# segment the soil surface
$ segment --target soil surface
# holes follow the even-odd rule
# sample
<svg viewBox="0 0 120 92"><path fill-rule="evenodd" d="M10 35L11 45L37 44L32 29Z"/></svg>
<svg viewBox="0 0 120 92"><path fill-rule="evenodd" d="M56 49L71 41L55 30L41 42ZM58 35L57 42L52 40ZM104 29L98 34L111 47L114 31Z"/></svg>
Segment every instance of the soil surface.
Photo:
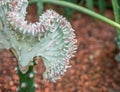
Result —
<svg viewBox="0 0 120 92"><path fill-rule="evenodd" d="M115 35L115 29L109 25L106 24L98 20L94 19L79 12L80 13L74 13L71 20L71 23L74 29L78 40L77 45L78 47L77 52L75 57L71 59L71 65L72 67L66 72L64 76L62 76L60 80L59 80L55 83L47 82L43 81L43 77L42 76L45 69L45 68L42 61L40 61L38 65L35 68L35 69L37 73L35 77L36 85L36 92L120 92L120 64L114 59L117 52L117 48L115 40L116 33ZM16 73L14 68L16 67L17 63L16 59L15 58L9 51L5 50L1 50L0 53L0 92L16 92L16 90L19 84L19 79ZM113 15L111 11L107 10L105 14L105 16L106 16L113 19ZM35 21L37 20L36 16L32 17L30 14L27 18L32 20ZM29 9L33 9L33 5L32 8Z"/></svg>

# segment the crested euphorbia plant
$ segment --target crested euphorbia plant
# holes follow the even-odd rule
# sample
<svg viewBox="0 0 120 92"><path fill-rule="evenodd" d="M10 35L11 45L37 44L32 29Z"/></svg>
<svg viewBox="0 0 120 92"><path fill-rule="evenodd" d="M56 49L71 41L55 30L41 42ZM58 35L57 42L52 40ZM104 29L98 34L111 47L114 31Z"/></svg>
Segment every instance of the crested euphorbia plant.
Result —
<svg viewBox="0 0 120 92"><path fill-rule="evenodd" d="M45 12L40 16L39 17L39 21L35 23L29 23L26 19L25 21L26 13L26 9L28 5L28 0L0 0L0 49L4 49L5 48L10 50L16 57L18 61L17 72L19 76L20 80L20 85L18 89L18 92L35 92L34 77L35 72L34 74L33 68L36 62L36 57L40 57L43 61L46 68L46 71L45 71L43 76L45 80L51 81L55 82L62 75L66 72L66 69L70 67L69 65L69 61L75 52L76 48L76 41L74 31L71 26L69 22L63 17L53 10L48 10Z"/></svg>

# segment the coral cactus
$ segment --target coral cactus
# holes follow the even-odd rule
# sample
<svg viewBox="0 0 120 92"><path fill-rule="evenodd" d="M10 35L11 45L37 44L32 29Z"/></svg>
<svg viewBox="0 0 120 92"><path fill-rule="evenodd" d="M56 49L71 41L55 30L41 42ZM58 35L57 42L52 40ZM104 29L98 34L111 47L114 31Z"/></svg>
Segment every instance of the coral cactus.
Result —
<svg viewBox="0 0 120 92"><path fill-rule="evenodd" d="M76 44L75 46L76 41L75 36L73 32L74 31L71 27L71 25L67 22L65 18L64 18L54 11L52 10L48 10L40 16L39 21L40 22L32 23L28 23L25 19L26 9L28 2L27 0L13 0L13 1L10 5L10 10L8 14L8 20L12 27L14 27L14 31L18 31L23 34L26 39L27 39L28 33L31 40L28 39L30 41L29 45L30 43L32 45L34 41L34 45L32 48L32 46L28 49L27 53L23 50L24 51L20 53L26 53L26 57L25 54L23 54L19 55L19 64L23 67L28 66L30 61L32 61L31 59L36 56L41 56L41 57L44 61L46 67L46 71L43 77L49 80L54 80L64 73L69 66L68 67L69 61L69 60L72 56L76 48ZM21 51L22 51L23 44L22 43L21 50L20 50L16 50L18 54ZM38 40L37 40L33 38L34 34L35 36L37 35ZM31 33L30 35L29 33ZM32 39L31 37L32 35ZM26 64L25 62L26 60Z"/></svg>
<svg viewBox="0 0 120 92"><path fill-rule="evenodd" d="M72 28L69 22L63 17L53 10L48 10L42 14L39 18L39 21L35 23L28 23L26 19L25 21L26 12L27 14L26 9L28 5L28 1L26 0L12 0L10 3L9 0L6 0L6 3L2 3L1 6L6 5L8 9L7 10L7 16L5 12L4 18L3 16L0 21L1 25L0 34L0 47L9 49L14 53L18 60L18 74L20 78L20 84L21 84L20 88L21 88L19 92L25 92L25 90L22 90L23 87L28 88L27 84L24 79L25 77L32 79L31 83L32 82L34 77L34 74L32 74L32 70L29 68L34 65L34 57L41 57L46 67L46 71L45 71L43 76L46 80L55 82L62 75L66 72L66 69L70 67L69 62L70 58L73 57L76 49L76 45L77 39L76 41L74 31ZM9 6L8 4L7 2L9 2ZM30 90L27 92L31 92ZM7 43L7 48L6 46Z"/></svg>

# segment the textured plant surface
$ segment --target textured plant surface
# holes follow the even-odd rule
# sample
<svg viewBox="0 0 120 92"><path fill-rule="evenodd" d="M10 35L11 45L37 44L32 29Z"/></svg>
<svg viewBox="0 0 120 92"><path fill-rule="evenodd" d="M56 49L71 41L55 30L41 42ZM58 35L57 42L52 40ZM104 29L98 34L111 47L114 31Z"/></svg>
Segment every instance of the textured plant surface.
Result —
<svg viewBox="0 0 120 92"><path fill-rule="evenodd" d="M60 78L60 75L63 75L67 68L69 68L69 60L73 55L76 49L76 41L74 31L71 26L69 22L67 22L65 18L64 18L53 10L48 10L42 14L39 18L39 21L35 23L28 23L26 19L25 21L26 12L27 14L26 9L28 5L28 1L26 0L12 0L10 3L9 0L0 5L0 14L1 12L0 21L0 47L1 49L5 48L10 49L14 53L18 60L18 65L20 69L20 71L24 74L28 71L29 67L34 65L33 62L33 58L37 56L40 56L43 60L46 67L46 70L44 74L44 79L54 81Z"/></svg>

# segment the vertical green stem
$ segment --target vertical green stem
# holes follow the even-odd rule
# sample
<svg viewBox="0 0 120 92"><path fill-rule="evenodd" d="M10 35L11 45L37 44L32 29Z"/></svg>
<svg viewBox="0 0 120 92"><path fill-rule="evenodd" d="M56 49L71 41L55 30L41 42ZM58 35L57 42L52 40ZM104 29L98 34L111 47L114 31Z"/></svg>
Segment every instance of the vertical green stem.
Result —
<svg viewBox="0 0 120 92"><path fill-rule="evenodd" d="M118 0L112 0L113 9L114 13L115 22L120 23L120 12L119 7L120 9L119 5ZM119 30L120 29L116 28L117 34L118 37L120 34Z"/></svg>
<svg viewBox="0 0 120 92"><path fill-rule="evenodd" d="M99 9L101 14L104 14L106 7L106 0L98 0Z"/></svg>
<svg viewBox="0 0 120 92"><path fill-rule="evenodd" d="M115 22L119 24L120 24L120 10L119 7L120 9L119 2L118 0L112 0L112 4L114 13ZM117 35L116 39L117 37L116 41L119 51L120 49L120 29L116 28ZM115 58L119 63L120 61L120 54L118 53Z"/></svg>
<svg viewBox="0 0 120 92"><path fill-rule="evenodd" d="M18 92L35 92L35 87L34 80L34 76L35 74L33 70L33 66L30 66L28 72L24 74L20 71L19 66L18 69L18 74L20 82L20 85L18 89Z"/></svg>

